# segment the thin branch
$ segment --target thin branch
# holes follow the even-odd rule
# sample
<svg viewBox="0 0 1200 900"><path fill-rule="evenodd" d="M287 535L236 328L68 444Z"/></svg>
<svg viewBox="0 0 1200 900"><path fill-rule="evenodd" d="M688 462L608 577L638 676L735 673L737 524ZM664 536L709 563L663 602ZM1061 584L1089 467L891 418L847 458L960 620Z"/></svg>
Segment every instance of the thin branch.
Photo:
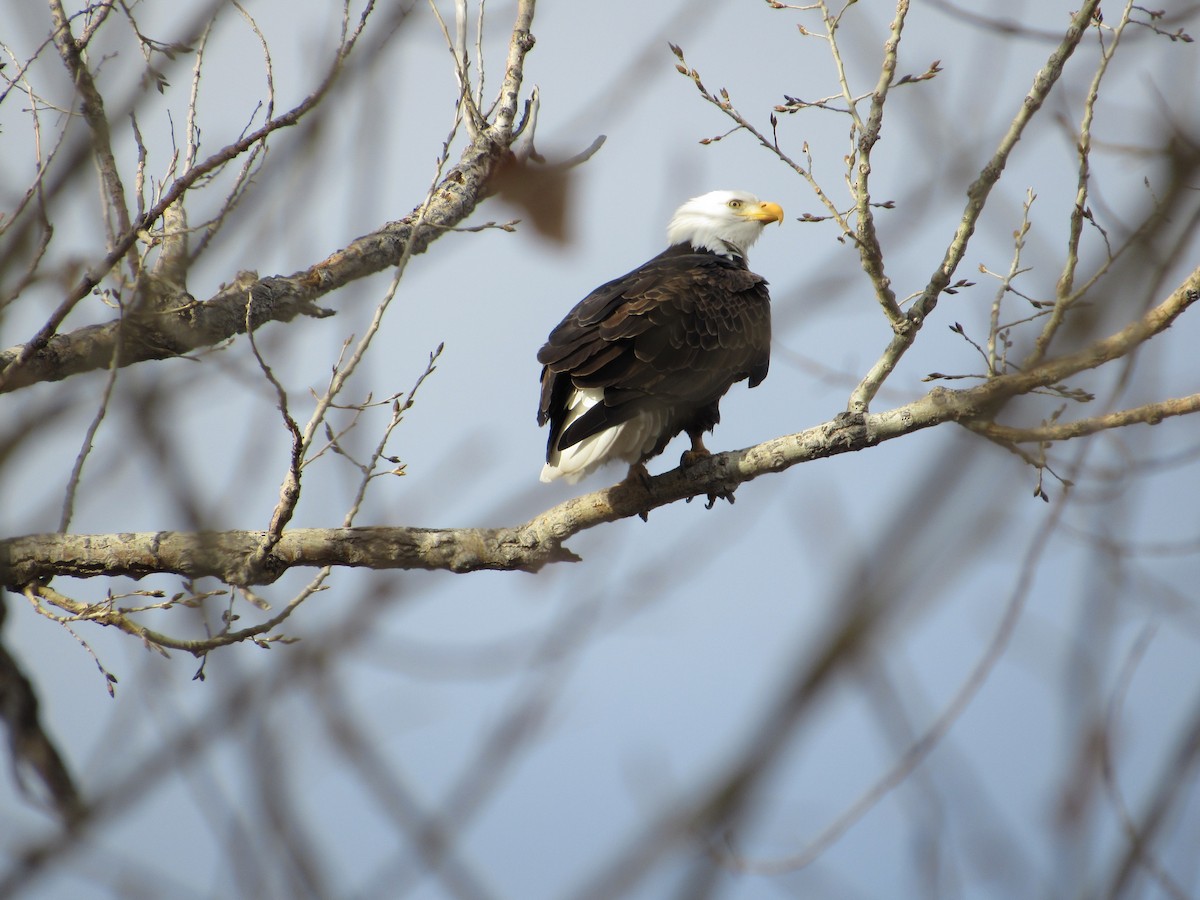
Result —
<svg viewBox="0 0 1200 900"><path fill-rule="evenodd" d="M23 380L21 371L36 355L40 355L72 309L106 277L116 263L129 251L143 231L148 231L164 212L202 178L213 172L280 129L294 125L327 95L341 72L346 57L352 50L372 3L368 3L358 30L341 47L325 78L312 93L285 114L270 120L250 134L226 146L176 179L153 207L133 222L116 237L104 259L87 270L75 287L71 289L35 335L27 343L0 354L0 391L10 389L13 382L24 384L32 383L27 372Z"/></svg>
<svg viewBox="0 0 1200 900"><path fill-rule="evenodd" d="M1040 109L1061 76L1066 63L1083 38L1099 5L1099 0L1084 0L1061 42L1035 77L1032 85L992 157L968 189L965 209L942 262L932 276L921 296L907 312L912 327L896 333L887 348L852 393L847 408L853 412L865 412L879 389L914 341L919 330L936 306L942 292L949 284L962 259L992 189L999 180L1010 156L1028 124Z"/></svg>
<svg viewBox="0 0 1200 900"><path fill-rule="evenodd" d="M855 113L855 123L861 127L853 156L856 163L856 174L851 178L852 193L856 202L856 241L862 266L874 286L877 300L895 331L899 333L909 329L909 320L899 307L884 268L883 252L879 240L871 205L869 182L871 171L871 153L880 136L887 93L895 76L898 49L909 4L907 0L898 0L889 38L885 44L880 76L872 95L870 111L866 122L862 123ZM836 47L833 30L830 30L830 42L839 61L839 73L848 102L850 97Z"/></svg>
<svg viewBox="0 0 1200 900"><path fill-rule="evenodd" d="M1070 217L1067 251L1063 270L1056 287L1056 303L1024 364L1032 366L1044 358L1053 339L1078 295L1072 296L1085 217L1089 217L1088 205L1092 127L1101 84L1126 27L1130 22L1130 16L1133 6L1132 0L1127 1L1120 20L1107 47L1104 43L1102 30L1097 29L1097 37L1100 47L1100 59L1084 102L1077 143L1078 169L1075 203Z"/></svg>
<svg viewBox="0 0 1200 900"><path fill-rule="evenodd" d="M679 61L676 68L679 73L692 80L703 99L715 106L737 124L738 128L747 131L757 139L760 144L807 182L821 203L840 227L843 234L853 239L854 233L845 214L840 211L812 174L813 165L807 142L802 145L802 152L807 156L807 165L801 165L784 152L776 139L769 139L734 107L727 90L722 89L719 96L712 93L705 87L697 70L689 67L682 48L670 43L671 50ZM706 138L700 143L712 143L714 138ZM778 120L773 114L771 120L773 128Z"/></svg>
<svg viewBox="0 0 1200 900"><path fill-rule="evenodd" d="M437 368L436 363L444 349L444 342L430 353L427 365L408 392L401 404L399 396L392 399L391 419L379 439L367 463L360 467L363 477L360 482L357 492L343 521L343 528L351 526L360 509L370 482L384 473L375 471L381 459L386 459L397 467L390 471L395 474L403 474L403 465L399 460L392 457L385 457L385 451L391 435L403 420L405 413L414 405L416 394L425 381Z"/></svg>
<svg viewBox="0 0 1200 900"><path fill-rule="evenodd" d="M519 103L520 89L523 82L525 57L536 42L531 29L536 0L519 0L507 57L504 78L498 95L496 116L488 130L493 140L506 147L511 141Z"/></svg>
<svg viewBox="0 0 1200 900"><path fill-rule="evenodd" d="M358 239L321 262L290 276L240 278L205 302L193 302L126 326L137 330L122 346L121 365L176 356L218 343L245 330L247 289L253 293L254 305L251 323L256 328L269 321L289 321L298 315L323 316L332 314L316 306L314 300L351 282L397 264L402 256L423 253L434 240L463 221L486 194L486 185L512 140L525 54L535 43L530 31L534 0L522 0L517 11L500 104L493 123L463 150L457 165L439 183L433 199L409 216ZM118 331L117 323L86 327L57 337L56 330L72 307L92 290L114 263L113 253L90 271L28 343L0 352L0 392L107 366ZM197 181L280 128L295 124L331 87L336 71L310 96L286 114L273 119L180 176L134 226L141 231L162 216L164 210ZM137 238L126 234L115 250L123 251ZM348 41L343 51L348 54L353 43Z"/></svg>
<svg viewBox="0 0 1200 900"><path fill-rule="evenodd" d="M66 533L73 517L76 494L81 480L83 467L93 448L95 437L106 416L115 387L119 370L116 353L114 353L100 403L87 429L82 443L73 465L66 488L60 517L59 532Z"/></svg>
<svg viewBox="0 0 1200 900"><path fill-rule="evenodd" d="M92 134L91 145L100 175L105 205L105 222L109 230L108 246L112 257L117 243L117 235L127 235L132 231L127 199L113 151L110 130L104 103L81 52L86 44L76 41L70 27L70 21L60 0L49 0L54 29L54 42L81 97L81 110ZM137 258L131 255L128 259L132 276L138 275ZM105 10L93 26L92 34L109 10ZM125 246L126 253L133 244L129 241Z"/></svg>
<svg viewBox="0 0 1200 900"><path fill-rule="evenodd" d="M276 393L277 407L291 439L291 449L288 468L280 488L280 497L271 518L266 537L259 551L260 556L269 553L282 537L283 530L292 518L300 496L301 470L307 445L293 416L290 411L287 392L263 357L258 347L250 321L252 302L251 294L247 291L247 324L246 331L253 355L261 371Z"/></svg>
<svg viewBox="0 0 1200 900"><path fill-rule="evenodd" d="M990 438L1015 443L1035 443L1064 441L1135 424L1157 425L1166 418L1200 412L1200 393L1169 399L1115 412L1065 423L1058 423L1031 428L1018 428L993 423L971 424L971 428Z"/></svg>
<svg viewBox="0 0 1200 900"><path fill-rule="evenodd" d="M1025 240L1031 227L1030 218L1030 210L1037 197L1031 189L1027 189L1020 226L1014 232L1014 247L1013 256L1007 274L1000 277L1000 283L992 303L988 334L986 358L988 374L993 376L1007 369L1007 343L1004 349L1002 358L997 357L997 341L1002 330L1000 318L1002 302L1006 294L1012 290L1012 284L1016 277L1025 271L1021 266L1021 256L1025 246Z"/></svg>
<svg viewBox="0 0 1200 900"><path fill-rule="evenodd" d="M477 139L479 132L487 123L477 106L470 81L468 54L466 48L466 0L455 0L455 31L452 35L437 6L435 0L429 0L429 5L438 23L449 51L454 61L454 69L459 97L459 110L466 128L469 139L473 141Z"/></svg>
<svg viewBox="0 0 1200 900"><path fill-rule="evenodd" d="M825 39L830 46L830 50L835 66L842 97L847 101L846 111L853 121L855 132L861 135L866 127L859 114L856 101L851 90L840 50L837 44L836 33L846 6L834 17L830 12L827 0L820 0L817 6L820 10L823 23L826 29ZM813 34L806 29L802 29L802 33Z"/></svg>

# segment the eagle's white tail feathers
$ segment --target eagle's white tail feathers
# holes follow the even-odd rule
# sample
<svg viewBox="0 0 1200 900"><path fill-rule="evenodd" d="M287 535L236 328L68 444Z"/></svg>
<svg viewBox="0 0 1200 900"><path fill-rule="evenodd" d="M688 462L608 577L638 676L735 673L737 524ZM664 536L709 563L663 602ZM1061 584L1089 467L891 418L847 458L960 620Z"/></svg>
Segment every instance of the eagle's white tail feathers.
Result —
<svg viewBox="0 0 1200 900"><path fill-rule="evenodd" d="M540 475L541 482L549 482L559 478L573 484L603 464L613 460L622 460L629 464L635 463L652 449L665 425L665 411L661 413L645 412L625 422L591 436L565 450L552 452ZM562 432L603 398L603 390L595 388L573 390L568 400Z"/></svg>

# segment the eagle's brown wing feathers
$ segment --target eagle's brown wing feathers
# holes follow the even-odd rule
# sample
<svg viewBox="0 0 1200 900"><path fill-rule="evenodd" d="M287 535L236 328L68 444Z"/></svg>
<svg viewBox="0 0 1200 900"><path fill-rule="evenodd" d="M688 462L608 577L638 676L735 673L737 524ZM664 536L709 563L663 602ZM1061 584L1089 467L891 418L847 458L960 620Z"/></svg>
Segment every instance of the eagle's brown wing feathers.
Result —
<svg viewBox="0 0 1200 900"><path fill-rule="evenodd" d="M657 453L678 432L710 430L717 421L717 402L733 383L748 378L752 388L766 376L769 358L770 314L766 282L746 268L743 261L675 246L633 272L604 285L580 302L555 329L537 356L543 367L539 424L552 423L548 450L564 449L604 429L630 419L643 410L670 410L667 427L653 453ZM604 390L604 402L593 407L561 434L566 402L573 388L598 388Z"/></svg>

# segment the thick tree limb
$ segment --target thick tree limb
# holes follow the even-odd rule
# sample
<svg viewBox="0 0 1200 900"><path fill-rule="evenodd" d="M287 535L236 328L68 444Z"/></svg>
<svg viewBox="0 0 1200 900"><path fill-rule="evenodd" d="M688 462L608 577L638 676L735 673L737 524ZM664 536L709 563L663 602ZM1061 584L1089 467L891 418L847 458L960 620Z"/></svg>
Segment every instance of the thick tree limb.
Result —
<svg viewBox="0 0 1200 900"><path fill-rule="evenodd" d="M952 420L984 431L1007 400L1121 357L1163 330L1200 298L1200 271L1198 267L1169 297L1123 329L1080 350L1025 371L992 378L972 388L954 391L939 387L915 401L879 414L843 414L833 421L742 450L721 453L691 467L673 470L650 480L648 487L633 480L561 503L521 525L491 529L473 528L364 527L333 529L297 529L285 532L269 554L258 554L266 535L256 530L197 534L174 532L97 535L31 535L0 541L0 583L19 591L25 585L59 575L81 578L173 574L191 578L213 576L235 585L269 584L290 568L331 566L439 570L463 573L486 569L536 571L548 563L579 559L562 544L571 536L603 523L642 514L680 499L729 494L741 483L809 461L861 449Z"/></svg>
<svg viewBox="0 0 1200 900"><path fill-rule="evenodd" d="M118 364L123 366L138 362L179 356L245 332L247 320L255 328L272 321L287 322L299 315L326 316L333 313L316 305L317 299L351 282L395 265L411 241L411 254L423 253L434 240L469 216L484 195L484 186L506 149L486 134L465 150L459 163L442 181L421 224L415 228L416 213L362 237L312 267L287 276L258 277L247 273L202 303L186 297L174 309L80 329L51 337L8 375L0 391L9 391L38 382L59 380L83 372L105 368L111 363L116 345L121 342ZM0 371L24 355L24 344L0 352Z"/></svg>
<svg viewBox="0 0 1200 900"><path fill-rule="evenodd" d="M255 572L243 568L263 541L265 532L245 531L194 534L175 532L97 535L32 535L0 542L0 579L13 587L58 574L74 577L123 576L138 578L159 572L194 578L212 575L232 584L268 584L292 567L359 566L381 569L447 570L461 573L487 569L536 571L547 563L579 559L561 544L572 535L605 522L630 517L681 499L724 492L743 481L802 462L855 450L943 421L966 406L946 407L942 401L954 393L938 387L923 399L899 409L862 418L849 417L740 451L718 454L690 469L677 469L652 479L648 489L632 481L566 501L519 526L488 529L468 528L361 527L340 529L294 529L286 532Z"/></svg>

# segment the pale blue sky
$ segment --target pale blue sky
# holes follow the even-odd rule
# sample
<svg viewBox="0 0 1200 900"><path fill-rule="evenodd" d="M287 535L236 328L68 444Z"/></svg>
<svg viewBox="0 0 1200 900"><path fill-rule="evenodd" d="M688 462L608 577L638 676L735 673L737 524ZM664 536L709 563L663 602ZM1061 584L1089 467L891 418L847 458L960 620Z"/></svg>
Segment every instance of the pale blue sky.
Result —
<svg viewBox="0 0 1200 900"><path fill-rule="evenodd" d="M566 898L603 870L635 834L721 774L849 599L866 588L886 595L890 619L861 669L826 692L797 729L738 845L754 860L792 856L873 786L952 701L987 650L1032 553L1039 556L1013 636L980 690L917 775L883 798L809 867L782 875L723 874L715 896L837 898L1083 896L1123 847L1118 819L1097 792L1083 836L1060 828L1064 792L1073 785L1079 728L1109 704L1138 637L1156 628L1116 718L1114 773L1137 815L1200 690L1196 596L1200 427L1194 416L1098 438L1059 528L1039 538L1063 491L1049 479L1050 505L1034 499L1035 470L964 429L944 427L742 485L735 505L680 504L577 536L568 545L585 560L536 574L338 573L286 623L301 645L216 652L201 683L183 653L162 661L124 636L78 628L120 682L115 702L80 644L11 595L5 638L36 683L47 723L87 792L102 791L153 760L159 741L227 706L247 685L269 693L255 713L147 788L26 894L34 898L130 896L138 884L170 897L289 896L288 856L264 810L278 775L288 816L303 824L332 897L454 897L446 881L422 877L383 791L349 762L320 703L341 709L420 809L441 812L491 732L526 702L540 715L455 843L455 856L498 898ZM754 2L543 4L525 77L541 91L538 149L560 159L607 135L603 149L574 175L569 242L556 244L526 230L448 235L412 263L352 397L407 389L440 341L447 349L391 444L408 475L375 483L359 523L455 526L510 524L624 475L608 470L575 487L537 483L546 436L536 427L537 347L562 314L591 289L661 251L669 213L686 198L717 188L745 189L781 204L789 217L754 246L750 265L772 283L776 329L771 376L756 390L732 389L709 448L734 449L831 420L891 335L853 251L830 226L796 221L823 212L808 185L743 133L701 146L731 125L675 71L667 40L760 127L784 94L817 100L838 90L826 44L797 30L813 16ZM455 88L440 30L421 4L367 72L333 97L321 130L280 132L257 189L188 282L202 299L242 269L291 274L419 203L451 123ZM128 368L85 474L74 529L101 532L195 527L171 479L189 485L205 528L265 528L286 466L287 437L245 341L203 358ZM937 58L945 71L930 82L894 90L874 161L874 197L897 202L877 220L896 295L918 292L943 257L970 181L993 150L1053 43L1034 37L1005 38L915 1L901 47L899 71L919 75ZM996 283L978 270L1007 271L1027 188L1036 193L1021 290L1052 297L1075 188L1071 134L1096 55L1090 38L1012 159L958 274L978 285L944 300L875 403L880 410L923 394L925 374L979 372L978 356L948 325L982 338ZM1165 180L1157 159L1118 149L1153 145L1167 118L1195 132L1197 51L1137 30L1116 63L1097 124L1095 215L1116 240ZM0 473L5 533L53 530L67 473L104 385L96 374L7 395L6 403L30 409L71 398L78 408ZM362 334L387 283L382 275L325 298L338 316L264 328L258 342L300 411L325 381L345 338ZM200 100L208 151L239 134L261 95L261 54L244 24L227 10L214 36ZM250 6L272 48L279 109L302 98L328 58L337 17L267 0ZM1118 407L1195 391L1195 310L1146 349ZM780 144L798 160L807 141L817 178L843 209L847 118L813 109L779 121ZM862 2L846 12L841 40L853 91L872 88L892 6ZM296 526L339 525L356 483L351 468L332 456L308 470ZM1158 849L1163 864L1192 891L1200 820L1194 785ZM0 865L50 824L0 780ZM631 896L673 897L694 853L684 846L666 854ZM1097 295L1096 317L1116 328L1146 302L1136 278ZM1071 4L1021 2L1004 14L1041 34L1062 31ZM496 87L512 5L488 4L488 86ZM96 194L89 183L58 252L94 253L102 239L82 225ZM135 413L152 396L169 463L155 465ZM5 347L25 339L46 305L0 319ZM296 662L359 620L363 626L317 670ZM165 166L165 118L141 117L156 173ZM146 33L167 40L172 17L139 7ZM1142 550L1117 562L1096 550L1097 534ZM1010 421L1034 425L1058 403L1022 404ZM278 605L309 577L303 572L261 592ZM27 139L10 100L0 145ZM169 94L178 128L188 77L181 68ZM1105 400L1115 377L1104 372L1077 380ZM375 414L361 424L356 446L373 445L383 420ZM519 215L490 200L468 224ZM27 48L45 25L27 12L19 38ZM105 583L69 585L78 597L100 597ZM1101 243L1089 233L1084 265L1100 259ZM111 586L179 588L171 578ZM138 70L126 47L110 71ZM649 468L673 467L682 443ZM179 612L160 627L196 628ZM1056 451L1064 472L1081 448Z"/></svg>

